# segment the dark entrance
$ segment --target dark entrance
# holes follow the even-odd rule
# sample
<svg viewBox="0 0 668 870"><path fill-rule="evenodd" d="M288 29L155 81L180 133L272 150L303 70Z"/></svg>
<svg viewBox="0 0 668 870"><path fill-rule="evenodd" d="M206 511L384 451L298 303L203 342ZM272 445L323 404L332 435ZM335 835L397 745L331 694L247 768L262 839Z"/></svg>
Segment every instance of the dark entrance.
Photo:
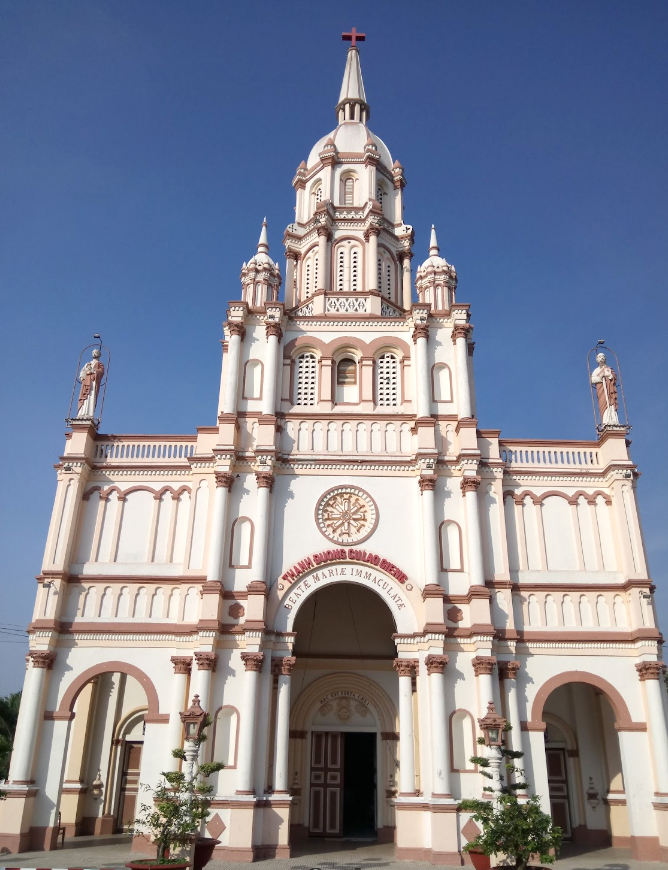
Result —
<svg viewBox="0 0 668 870"><path fill-rule="evenodd" d="M347 837L360 838L376 838L376 733L344 732L343 836Z"/></svg>

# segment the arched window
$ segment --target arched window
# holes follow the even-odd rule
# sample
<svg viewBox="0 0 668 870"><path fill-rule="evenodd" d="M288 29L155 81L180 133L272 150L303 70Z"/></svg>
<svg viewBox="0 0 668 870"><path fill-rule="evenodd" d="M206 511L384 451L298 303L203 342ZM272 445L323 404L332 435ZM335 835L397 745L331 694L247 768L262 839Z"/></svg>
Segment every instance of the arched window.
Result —
<svg viewBox="0 0 668 870"><path fill-rule="evenodd" d="M234 522L232 526L231 536L230 559L229 565L233 568L250 568L252 564L253 533L254 529L252 521L245 517L239 517Z"/></svg>
<svg viewBox="0 0 668 870"><path fill-rule="evenodd" d="M381 355L378 359L376 365L376 385L377 405L386 407L399 405L399 361L396 355L388 352Z"/></svg>
<svg viewBox="0 0 668 870"><path fill-rule="evenodd" d="M376 193L376 199L382 207L384 199L384 192L382 187L380 184L377 186Z"/></svg>
<svg viewBox="0 0 668 870"><path fill-rule="evenodd" d="M461 529L457 523L453 521L443 521L440 526L440 532L439 536L441 561L441 570L448 571L463 571L462 546Z"/></svg>
<svg viewBox="0 0 668 870"><path fill-rule="evenodd" d="M336 371L336 401L339 403L358 403L358 387L357 362L350 357L341 359L337 364Z"/></svg>
<svg viewBox="0 0 668 870"><path fill-rule="evenodd" d="M246 362L244 370L243 393L243 398L248 399L259 399L262 397L263 365L261 361L256 359L251 359Z"/></svg>
<svg viewBox="0 0 668 870"><path fill-rule="evenodd" d="M297 358L296 363L296 379L295 404L300 405L316 405L316 356L312 353L304 353Z"/></svg>
<svg viewBox="0 0 668 870"><path fill-rule="evenodd" d="M394 262L392 258L386 250L379 251L377 267L377 290L387 299L392 300L394 296L394 277L395 273Z"/></svg>
<svg viewBox="0 0 668 870"><path fill-rule="evenodd" d="M312 296L314 292L318 289L318 271L319 267L317 254L317 250L315 247L305 256L302 271L302 289L300 301L304 301Z"/></svg>
<svg viewBox="0 0 668 870"><path fill-rule="evenodd" d="M339 244L336 253L336 291L341 292L357 292L362 290L362 271L361 266L362 260L360 246L349 240Z"/></svg>
<svg viewBox="0 0 668 870"><path fill-rule="evenodd" d="M342 180L342 204L345 206L354 206L354 185L355 181L353 177L349 176Z"/></svg>
<svg viewBox="0 0 668 870"><path fill-rule="evenodd" d="M316 211L317 206L322 200L323 195L323 191L322 182L318 180L311 189L311 207L310 211L312 215Z"/></svg>

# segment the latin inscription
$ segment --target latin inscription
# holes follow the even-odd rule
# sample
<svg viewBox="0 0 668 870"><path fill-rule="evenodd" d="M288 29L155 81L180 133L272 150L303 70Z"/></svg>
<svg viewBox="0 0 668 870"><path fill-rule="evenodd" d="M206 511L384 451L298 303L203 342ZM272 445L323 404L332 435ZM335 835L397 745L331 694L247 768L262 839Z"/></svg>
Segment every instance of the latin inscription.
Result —
<svg viewBox="0 0 668 870"><path fill-rule="evenodd" d="M353 565L341 565L315 572L304 579L292 588L283 605L286 609L291 610L296 606L301 598L309 594L318 584L333 578L344 578L352 580L360 580L373 586L383 595L387 596L394 604L398 610L403 610L406 605L398 590L390 580L362 567L357 567Z"/></svg>

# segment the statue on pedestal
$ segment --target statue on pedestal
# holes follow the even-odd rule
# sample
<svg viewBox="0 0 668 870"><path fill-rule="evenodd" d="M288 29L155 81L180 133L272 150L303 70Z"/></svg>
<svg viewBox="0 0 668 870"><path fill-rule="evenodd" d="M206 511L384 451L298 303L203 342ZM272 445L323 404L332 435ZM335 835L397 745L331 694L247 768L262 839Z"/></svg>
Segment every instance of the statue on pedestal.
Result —
<svg viewBox="0 0 668 870"><path fill-rule="evenodd" d="M92 360L85 363L79 375L81 385L78 402L77 418L94 418L100 384L104 375L105 368L101 360L101 350L96 347L92 353Z"/></svg>
<svg viewBox="0 0 668 870"><path fill-rule="evenodd" d="M607 363L604 352L599 352L596 356L597 368L591 373L591 383L595 386L601 422L601 426L616 426L620 425L618 410L617 375Z"/></svg>

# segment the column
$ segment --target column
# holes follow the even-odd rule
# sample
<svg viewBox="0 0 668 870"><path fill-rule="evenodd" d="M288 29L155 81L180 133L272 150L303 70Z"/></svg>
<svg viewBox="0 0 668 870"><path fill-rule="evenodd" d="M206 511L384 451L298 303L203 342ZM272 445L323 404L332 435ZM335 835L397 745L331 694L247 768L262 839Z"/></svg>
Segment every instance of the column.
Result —
<svg viewBox="0 0 668 870"><path fill-rule="evenodd" d="M9 780L16 783L27 783L31 781L32 767L39 724L43 717L43 697L47 671L51 670L57 654L52 651L33 650L28 653L32 664L27 678L21 702L21 730L16 733L11 761Z"/></svg>
<svg viewBox="0 0 668 870"><path fill-rule="evenodd" d="M407 251L400 254L402 270L402 302L404 310L410 310L412 305L411 260L413 256L413 252Z"/></svg>
<svg viewBox="0 0 668 870"><path fill-rule="evenodd" d="M423 535L425 584L439 584L439 565L438 552L437 529L435 518L435 497L434 493L437 477L433 475L419 477L419 484L422 501L422 519Z"/></svg>
<svg viewBox="0 0 668 870"><path fill-rule="evenodd" d="M238 772L237 779L237 794L254 794L253 785L256 720L256 710L259 674L262 668L264 654L259 652L249 652L240 654L245 666L244 693L241 714L240 744L237 765Z"/></svg>
<svg viewBox="0 0 668 870"><path fill-rule="evenodd" d="M468 557L469 579L470 585L485 585L483 551L478 502L478 490L482 478L475 476L464 476L461 481L460 485L464 500L466 523L466 531L468 547Z"/></svg>
<svg viewBox="0 0 668 870"><path fill-rule="evenodd" d="M640 681L645 683L645 693L654 767L655 791L660 794L664 795L668 794L668 732L661 694L663 690L662 683L662 678L665 667L664 663L659 661L644 661L635 665Z"/></svg>
<svg viewBox="0 0 668 870"><path fill-rule="evenodd" d="M199 694L201 708L209 713L210 693L212 675L216 668L218 655L210 651L196 651L194 654L198 669L195 690L192 694Z"/></svg>
<svg viewBox="0 0 668 870"><path fill-rule="evenodd" d="M289 793L289 740L291 675L296 661L295 657L284 657L272 660L272 670L278 677L276 712L275 749L274 756L274 793Z"/></svg>
<svg viewBox="0 0 668 870"><path fill-rule="evenodd" d="M412 695L412 678L417 669L418 664L417 660L396 658L394 662L394 668L398 671L399 691L399 720L400 738L399 742L400 760L400 796L415 795L415 767L414 744L413 706Z"/></svg>
<svg viewBox="0 0 668 870"><path fill-rule="evenodd" d="M370 292L379 291L377 278L378 266L378 244L379 228L375 227L370 227L365 232L364 237L367 242L367 290Z"/></svg>
<svg viewBox="0 0 668 870"><path fill-rule="evenodd" d="M489 703L494 701L493 671L496 664L496 658L491 656L475 656L472 661L478 689L479 712L480 718L486 714Z"/></svg>
<svg viewBox="0 0 668 870"><path fill-rule="evenodd" d="M455 348L457 383L458 416L463 419L472 417L471 404L471 396L468 367L468 351L467 340L470 330L470 325L458 323L453 327L452 340Z"/></svg>
<svg viewBox="0 0 668 870"><path fill-rule="evenodd" d="M445 668L449 660L448 655L437 655L429 654L425 660L428 674L430 707L432 769L432 797L438 798L451 797L450 786L450 762L447 743L447 734L448 724L445 700Z"/></svg>
<svg viewBox="0 0 668 870"><path fill-rule="evenodd" d="M517 674L521 666L520 661L500 661L497 666L499 678L502 682L504 699L504 706L505 716L511 726L511 730L507 736L512 751L522 751L522 735L518 701Z"/></svg>
<svg viewBox="0 0 668 870"><path fill-rule="evenodd" d="M231 473L216 471L215 476L216 487L211 528L211 537L208 560L207 581L215 581L222 582L223 564L223 554L226 528L227 510L229 492L234 482L234 477Z"/></svg>
<svg viewBox="0 0 668 870"><path fill-rule="evenodd" d="M222 414L235 414L237 410L237 401L241 351L241 344L245 336L246 331L243 323L228 320L227 324L230 334L227 356L228 371L225 386L222 410Z"/></svg>
<svg viewBox="0 0 668 870"><path fill-rule="evenodd" d="M259 580L264 582L267 558L270 511L270 498L273 487L274 477L270 471L256 471L257 493L257 502L254 545L253 543L253 559L250 582Z"/></svg>
<svg viewBox="0 0 668 870"><path fill-rule="evenodd" d="M425 324L417 324L414 329L412 337L413 341L416 346L416 371L417 393L417 418L430 416L431 407L427 350L427 342L429 334L429 327Z"/></svg>
<svg viewBox="0 0 668 870"><path fill-rule="evenodd" d="M318 274L318 287L315 289L326 291L329 289L329 273L327 253L328 246L329 230L325 225L318 227L318 263L319 267Z"/></svg>
<svg viewBox="0 0 668 870"><path fill-rule="evenodd" d="M279 347L282 336L282 330L280 324L271 322L266 324L266 335L268 344L263 386L262 415L275 415L276 411L276 396L277 374L279 351Z"/></svg>
<svg viewBox="0 0 668 870"><path fill-rule="evenodd" d="M285 296L285 305L287 309L294 307L297 303L295 296L295 273L296 269L297 253L291 250L285 251L286 261L286 273Z"/></svg>
<svg viewBox="0 0 668 870"><path fill-rule="evenodd" d="M186 692L187 688L188 678L191 672L192 662L192 657L185 657L173 656L171 660L174 670L167 736L168 768L172 770L178 770L179 760L171 755L172 750L182 746L183 725L179 714L188 707Z"/></svg>

